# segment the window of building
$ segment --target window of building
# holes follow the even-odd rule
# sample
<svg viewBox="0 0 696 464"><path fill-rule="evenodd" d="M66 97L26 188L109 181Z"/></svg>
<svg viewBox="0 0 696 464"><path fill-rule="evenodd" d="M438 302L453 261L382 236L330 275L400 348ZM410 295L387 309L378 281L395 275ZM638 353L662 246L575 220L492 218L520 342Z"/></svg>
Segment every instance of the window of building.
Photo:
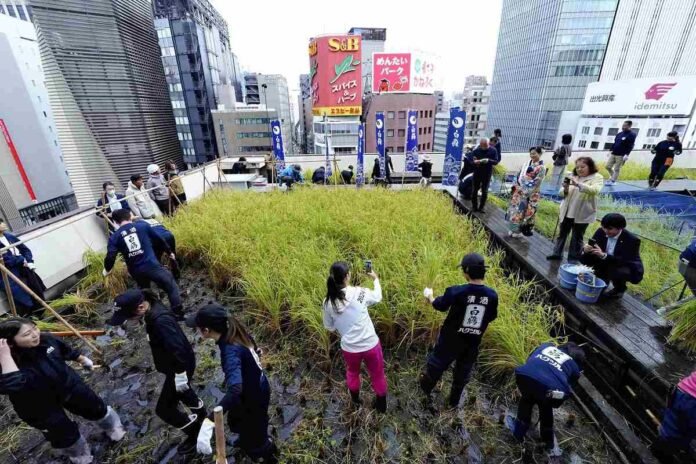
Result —
<svg viewBox="0 0 696 464"><path fill-rule="evenodd" d="M674 125L672 129L672 131L678 132L677 133L681 136L683 136L684 133L686 128L686 125Z"/></svg>
<svg viewBox="0 0 696 464"><path fill-rule="evenodd" d="M613 144L614 143L609 142L607 143L605 143L603 148L605 149L603 150L610 150L612 148Z"/></svg>
<svg viewBox="0 0 696 464"><path fill-rule="evenodd" d="M6 6L8 14L12 17L16 17L16 13L12 4L7 4Z"/></svg>
<svg viewBox="0 0 696 464"><path fill-rule="evenodd" d="M578 147L583 148L587 147L586 146L586 140L580 140L578 143Z"/></svg>
<svg viewBox="0 0 696 464"><path fill-rule="evenodd" d="M595 141L593 142L591 142L591 144L590 148L593 149L597 149L599 146L599 142Z"/></svg>
<svg viewBox="0 0 696 464"><path fill-rule="evenodd" d="M607 135L610 136L616 136L618 133L619 129L617 128L609 128L608 131Z"/></svg>
<svg viewBox="0 0 696 464"><path fill-rule="evenodd" d="M656 146L654 145L656 144L644 144L642 147L642 149L647 150L651 149Z"/></svg>
<svg viewBox="0 0 696 464"><path fill-rule="evenodd" d="M603 131L603 128L601 127L595 127L594 130L594 135L602 135Z"/></svg>
<svg viewBox="0 0 696 464"><path fill-rule="evenodd" d="M590 132L590 127L588 126L584 126L582 129L582 134L589 134Z"/></svg>
<svg viewBox="0 0 696 464"><path fill-rule="evenodd" d="M652 128L647 130L647 137L659 137L661 130L660 128Z"/></svg>
<svg viewBox="0 0 696 464"><path fill-rule="evenodd" d="M429 116L427 117L432 118L433 116L433 111L431 110L429 110Z"/></svg>
<svg viewBox="0 0 696 464"><path fill-rule="evenodd" d="M418 128L418 133L419 135L423 135L423 128L421 127Z"/></svg>
<svg viewBox="0 0 696 464"><path fill-rule="evenodd" d="M390 119L395 119L395 112L393 111L389 111L387 114L387 118Z"/></svg>
<svg viewBox="0 0 696 464"><path fill-rule="evenodd" d="M406 111L399 111L398 114L398 118L402 120L406 119Z"/></svg>
<svg viewBox="0 0 696 464"><path fill-rule="evenodd" d="M401 137L405 137L405 130L403 129L399 129L398 132L398 136Z"/></svg>
<svg viewBox="0 0 696 464"><path fill-rule="evenodd" d="M20 19L26 21L27 19L24 9L21 5L17 5L16 8L19 15Z"/></svg>
<svg viewBox="0 0 696 464"><path fill-rule="evenodd" d="M397 146L397 153L404 153L405 150L403 146L399 146L398 148Z"/></svg>
<svg viewBox="0 0 696 464"><path fill-rule="evenodd" d="M387 152L394 152L394 147L392 146L388 147L386 147Z"/></svg>
<svg viewBox="0 0 696 464"><path fill-rule="evenodd" d="M392 129L388 129L387 132L387 137L393 137L394 135L394 130Z"/></svg>

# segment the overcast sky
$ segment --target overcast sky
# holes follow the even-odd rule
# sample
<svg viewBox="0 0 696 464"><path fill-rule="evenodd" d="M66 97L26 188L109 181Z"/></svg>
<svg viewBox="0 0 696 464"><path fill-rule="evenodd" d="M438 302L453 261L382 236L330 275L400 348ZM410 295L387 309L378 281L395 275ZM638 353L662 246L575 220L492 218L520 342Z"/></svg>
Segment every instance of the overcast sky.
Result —
<svg viewBox="0 0 696 464"><path fill-rule="evenodd" d="M294 96L299 86L299 75L308 72L307 46L310 37L323 34L345 33L352 27L387 27L386 51L409 51L415 49L438 54L441 58L444 90L449 93L463 89L465 75L482 74L491 77L494 63L502 0L422 0L418 2L387 0L358 0L330 2L317 0L278 0L241 3L229 0L210 0L228 22L233 52L237 54L244 71L284 75Z"/></svg>

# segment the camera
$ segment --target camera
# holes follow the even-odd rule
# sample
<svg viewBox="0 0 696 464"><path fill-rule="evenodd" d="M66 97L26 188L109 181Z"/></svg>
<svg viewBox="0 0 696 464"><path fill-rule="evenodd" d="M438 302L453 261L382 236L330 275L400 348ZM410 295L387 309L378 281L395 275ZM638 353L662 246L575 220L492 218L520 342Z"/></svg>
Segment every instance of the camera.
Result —
<svg viewBox="0 0 696 464"><path fill-rule="evenodd" d="M365 272L369 274L370 273L371 273L373 269L372 266L372 261L370 260L365 260L364 264Z"/></svg>
<svg viewBox="0 0 696 464"><path fill-rule="evenodd" d="M569 184L570 182L570 178L568 177L564 177L564 181L562 182Z"/></svg>

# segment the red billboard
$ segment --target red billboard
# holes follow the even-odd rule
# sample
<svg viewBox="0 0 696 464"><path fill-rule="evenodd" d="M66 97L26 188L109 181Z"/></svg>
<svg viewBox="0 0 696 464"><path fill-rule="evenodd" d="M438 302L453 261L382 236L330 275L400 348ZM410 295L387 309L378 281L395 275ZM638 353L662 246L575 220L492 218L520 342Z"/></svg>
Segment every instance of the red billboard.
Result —
<svg viewBox="0 0 696 464"><path fill-rule="evenodd" d="M410 88L411 66L411 53L373 53L373 93L402 92L409 92Z"/></svg>
<svg viewBox="0 0 696 464"><path fill-rule="evenodd" d="M334 35L319 37L311 40L309 45L310 67L310 78L313 102L312 106L314 115L321 116L353 116L362 114L362 72L361 53L362 45L360 35Z"/></svg>

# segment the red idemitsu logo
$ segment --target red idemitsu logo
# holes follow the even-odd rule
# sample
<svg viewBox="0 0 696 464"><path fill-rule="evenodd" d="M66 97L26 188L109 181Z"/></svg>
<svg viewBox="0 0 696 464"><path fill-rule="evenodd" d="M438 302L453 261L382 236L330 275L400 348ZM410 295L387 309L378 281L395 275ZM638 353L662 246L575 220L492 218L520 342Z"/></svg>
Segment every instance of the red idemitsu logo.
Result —
<svg viewBox="0 0 696 464"><path fill-rule="evenodd" d="M651 86L645 93L645 100L659 100L665 95L674 87L678 84L675 83L656 83Z"/></svg>

